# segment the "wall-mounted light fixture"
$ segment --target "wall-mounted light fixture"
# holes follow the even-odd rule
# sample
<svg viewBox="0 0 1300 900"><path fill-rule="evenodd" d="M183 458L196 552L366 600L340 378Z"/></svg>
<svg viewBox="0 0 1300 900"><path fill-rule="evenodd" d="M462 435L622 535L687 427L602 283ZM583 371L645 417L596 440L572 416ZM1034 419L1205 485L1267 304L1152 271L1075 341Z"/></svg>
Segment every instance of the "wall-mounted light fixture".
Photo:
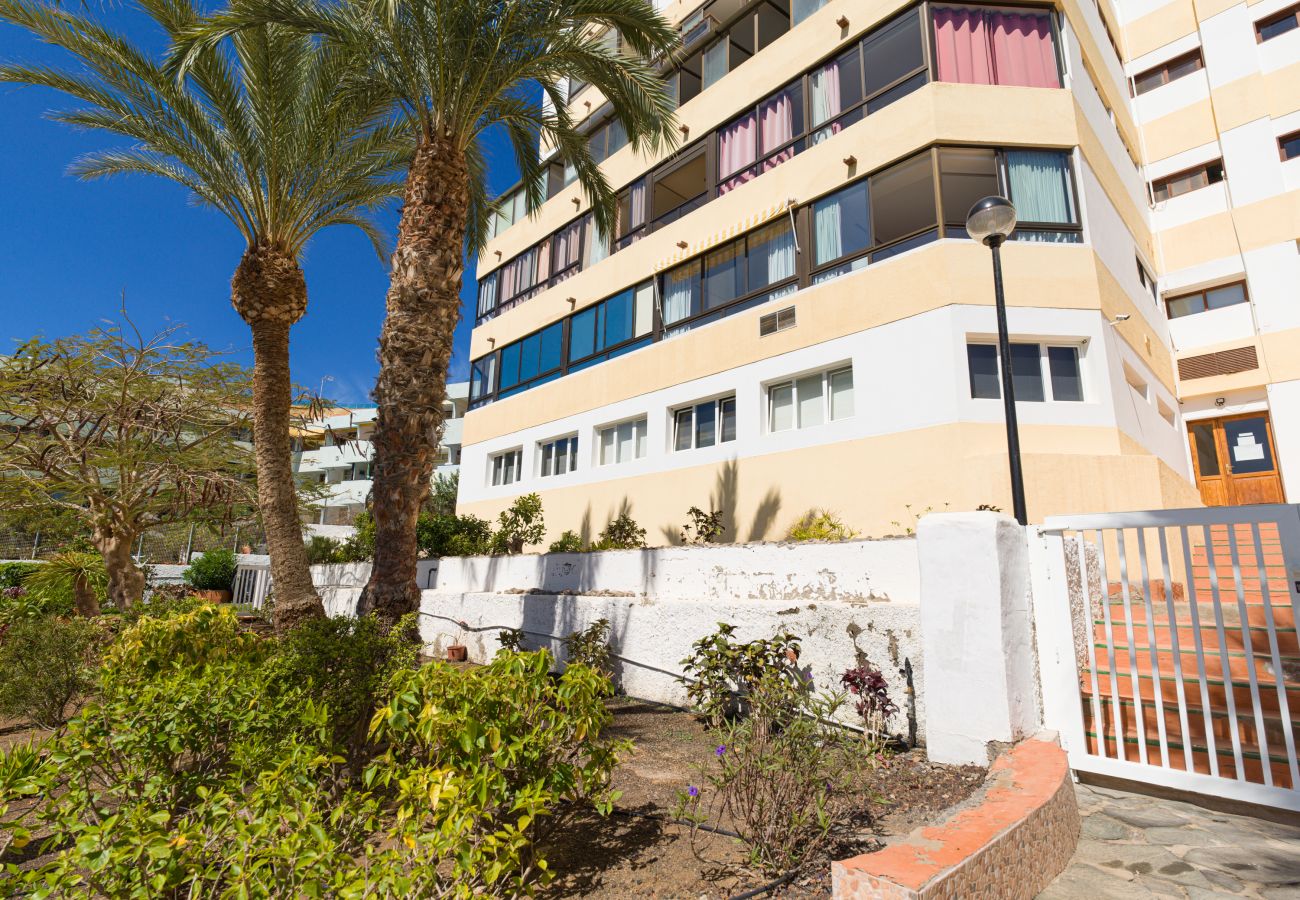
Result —
<svg viewBox="0 0 1300 900"><path fill-rule="evenodd" d="M502 250L501 252L499 249L494 251L496 256L498 260L501 259L502 255Z"/></svg>
<svg viewBox="0 0 1300 900"><path fill-rule="evenodd" d="M1214 401L1215 407L1222 408L1226 403L1226 398L1222 397L1217 397Z"/></svg>
<svg viewBox="0 0 1300 900"><path fill-rule="evenodd" d="M571 310L576 307L576 297L569 297L565 299L570 306Z"/></svg>
<svg viewBox="0 0 1300 900"><path fill-rule="evenodd" d="M685 124L679 125L679 129L684 138L689 136L689 126Z"/></svg>
<svg viewBox="0 0 1300 900"><path fill-rule="evenodd" d="M1122 313L1117 315L1114 319L1106 323L1111 326L1115 326L1123 322L1127 321L1131 318L1130 314Z"/></svg>
<svg viewBox="0 0 1300 900"><path fill-rule="evenodd" d="M489 337L488 340L490 347L493 348L495 347L496 339L493 337Z"/></svg>
<svg viewBox="0 0 1300 900"><path fill-rule="evenodd" d="M577 210L581 206L581 201L579 197L572 197L571 200Z"/></svg>
<svg viewBox="0 0 1300 900"><path fill-rule="evenodd" d="M684 250L688 248L689 245L687 241L682 240L677 242L676 246L679 248Z"/></svg>
<svg viewBox="0 0 1300 900"><path fill-rule="evenodd" d="M846 16L842 15L836 20L836 24L842 29L846 29L849 25L849 20Z"/></svg>
<svg viewBox="0 0 1300 900"><path fill-rule="evenodd" d="M843 158L842 163L847 167L852 167L857 164L857 160L855 156L850 155Z"/></svg>

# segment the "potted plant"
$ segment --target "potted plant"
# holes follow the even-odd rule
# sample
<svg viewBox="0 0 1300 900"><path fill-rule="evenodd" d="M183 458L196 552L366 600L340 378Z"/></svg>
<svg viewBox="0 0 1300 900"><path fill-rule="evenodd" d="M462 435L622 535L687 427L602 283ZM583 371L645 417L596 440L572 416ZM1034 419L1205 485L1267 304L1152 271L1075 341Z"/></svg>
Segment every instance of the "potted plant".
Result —
<svg viewBox="0 0 1300 900"><path fill-rule="evenodd" d="M195 594L210 602L231 602L233 585L237 565L234 553L229 549L208 550L193 561L183 574L184 581L193 589Z"/></svg>

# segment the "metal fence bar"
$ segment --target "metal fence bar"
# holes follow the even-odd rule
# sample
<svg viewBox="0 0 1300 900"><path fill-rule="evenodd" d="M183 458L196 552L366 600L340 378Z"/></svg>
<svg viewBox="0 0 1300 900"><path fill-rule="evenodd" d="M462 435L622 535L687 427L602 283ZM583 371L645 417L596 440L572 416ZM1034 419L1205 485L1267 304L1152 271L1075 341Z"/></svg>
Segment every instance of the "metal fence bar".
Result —
<svg viewBox="0 0 1300 900"><path fill-rule="evenodd" d="M1137 529L1136 534L1148 640L1152 669L1153 701L1156 713L1157 732L1162 767L1169 768L1168 739L1163 698L1162 694L1158 644L1151 593L1147 552L1146 529ZM1174 637L1173 646L1173 659L1178 659L1178 648L1175 629L1171 626L1171 631Z"/></svg>
<svg viewBox="0 0 1300 900"><path fill-rule="evenodd" d="M1133 697L1133 712L1139 760L1144 764L1148 763L1145 720L1140 687L1138 655L1133 626L1130 586L1128 570L1128 555L1124 528L1115 529L1117 541L1117 553L1119 557L1121 594L1123 602L1127 648Z"/></svg>
<svg viewBox="0 0 1300 900"><path fill-rule="evenodd" d="M1190 550L1188 528L1185 524L1179 527L1187 577L1187 587L1196 656L1198 677L1202 702L1202 707L1209 759L1210 774L1215 777L1219 776L1219 764L1215 737L1213 733L1213 719L1205 661L1205 650L1203 644L1199 610L1199 606L1192 555ZM1225 692L1230 695L1233 689L1225 677ZM1189 756L1192 756L1190 734L1187 743ZM1188 771L1194 771L1193 766L1189 765Z"/></svg>
<svg viewBox="0 0 1300 900"><path fill-rule="evenodd" d="M1256 728L1256 736L1259 747L1262 773L1265 785L1272 786L1272 775L1267 748L1266 725L1263 714L1258 682L1258 675L1255 664L1253 643L1249 622L1248 610L1245 603L1244 580L1242 576L1238 542L1235 527L1229 527L1228 532L1230 555L1232 565L1239 618L1239 628L1241 632L1249 686Z"/></svg>
<svg viewBox="0 0 1300 900"><path fill-rule="evenodd" d="M1086 544L1082 531L1075 534L1078 551L1078 559L1083 606L1084 622L1087 631L1084 643L1087 648L1091 687L1090 697L1093 723L1097 733L1096 747L1103 758L1107 756L1104 729L1104 719L1097 667L1096 640L1096 615L1092 610L1091 581L1088 570L1086 552ZM1103 571L1101 582L1103 601L1105 596L1105 577Z"/></svg>
<svg viewBox="0 0 1300 900"><path fill-rule="evenodd" d="M1225 687L1225 694L1236 775L1236 779L1240 781L1246 780L1235 699L1235 680L1232 674L1230 657L1228 652L1224 624L1215 550L1209 524L1201 525L1205 542L1205 551L1215 619L1216 632Z"/></svg>
<svg viewBox="0 0 1300 900"><path fill-rule="evenodd" d="M1119 692L1119 674L1116 656L1110 597L1109 580L1104 531L1099 529L1094 532L1097 541L1101 582L1104 631L1107 653L1112 705L1112 727L1115 733L1116 758L1120 760L1128 759L1123 739L1123 715ZM1098 723L1099 738L1105 740L1104 723ZM1091 634L1089 640L1096 640Z"/></svg>
<svg viewBox="0 0 1300 900"><path fill-rule="evenodd" d="M1172 646L1174 654L1174 667L1175 689L1184 759L1185 770L1190 773L1195 771L1194 759L1184 678L1180 641L1178 634L1179 625L1177 616L1166 529L1158 528L1159 547L1162 569L1167 615L1172 637ZM1207 731L1210 722L1208 702L1204 708L1207 715ZM1184 597L1188 596L1185 588ZM1188 571L1190 576L1190 565Z"/></svg>
<svg viewBox="0 0 1300 900"><path fill-rule="evenodd" d="M1278 633L1273 614L1271 592L1258 523L1252 525L1252 534L1257 565L1257 575L1260 584L1269 649L1278 699L1278 705L1292 789L1300 789L1300 773L1298 769L1297 754L1285 683L1285 672L1282 666L1278 638ZM1271 770L1269 759L1263 759L1264 768Z"/></svg>

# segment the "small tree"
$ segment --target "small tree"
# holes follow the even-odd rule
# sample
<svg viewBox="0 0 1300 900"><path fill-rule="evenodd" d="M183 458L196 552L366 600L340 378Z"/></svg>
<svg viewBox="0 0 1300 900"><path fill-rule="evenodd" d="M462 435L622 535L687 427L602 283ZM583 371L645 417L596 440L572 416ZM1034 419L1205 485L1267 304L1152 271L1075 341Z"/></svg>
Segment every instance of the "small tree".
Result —
<svg viewBox="0 0 1300 900"><path fill-rule="evenodd" d="M442 516L453 516L456 512L459 484L459 471L448 473L442 473L436 474L431 483L430 495L425 505L427 509L435 515Z"/></svg>
<svg viewBox="0 0 1300 900"><path fill-rule="evenodd" d="M239 438L246 428L251 386L247 372L201 344L177 340L177 326L146 339L126 319L123 324L107 324L83 334L47 341L33 338L0 363L0 493L0 507L36 509L56 507L80 518L108 571L108 598L121 609L141 599L146 578L132 561L131 548L141 533L150 528L195 517L226 518L253 501L253 453Z"/></svg>
<svg viewBox="0 0 1300 900"><path fill-rule="evenodd" d="M523 551L524 546L541 542L545 534L545 527L541 500L538 494L531 493L517 498L511 506L499 514L499 528L493 536L492 548L494 553L503 554L517 554Z"/></svg>

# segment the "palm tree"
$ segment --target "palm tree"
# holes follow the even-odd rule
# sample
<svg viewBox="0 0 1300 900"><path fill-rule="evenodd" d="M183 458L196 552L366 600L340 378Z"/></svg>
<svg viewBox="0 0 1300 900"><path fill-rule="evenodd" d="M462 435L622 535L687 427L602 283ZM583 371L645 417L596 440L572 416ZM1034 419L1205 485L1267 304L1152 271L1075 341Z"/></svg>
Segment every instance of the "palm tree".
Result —
<svg viewBox="0 0 1300 900"><path fill-rule="evenodd" d="M303 32L269 24L248 30L198 56L183 80L128 39L84 15L29 0L0 0L0 19L21 26L43 41L67 51L76 65L64 67L9 64L0 66L0 81L52 87L83 105L51 114L55 120L128 138L131 144L90 153L73 162L71 173L86 179L122 174L146 174L174 181L229 218L247 243L231 282L232 305L251 329L254 354L254 424L258 501L271 555L276 628L284 631L305 618L324 614L312 582L303 540L290 453L290 409L289 330L307 309L307 290L299 260L308 241L323 228L342 223L362 228L383 259L383 240L372 215L399 192L409 146L400 122L390 121L391 102L377 91L352 88L348 75L356 68L339 47L326 47ZM191 0L140 0L140 5L171 39L197 24L201 14Z"/></svg>
<svg viewBox="0 0 1300 900"><path fill-rule="evenodd" d="M493 205L487 197L481 139L488 129L503 128L522 175L530 212L545 201L538 145L551 147L573 168L600 230L611 233L616 215L615 194L587 150L586 139L568 113L563 87L570 78L590 83L609 100L635 149L654 153L673 145L676 135L672 104L651 61L676 47L677 34L645 0L232 0L230 7L178 44L178 67L182 72L201 49L242 30L275 22L320 35L363 63L366 79L391 94L411 125L411 156L379 350L381 369L374 392L379 412L373 437L376 465L373 491L376 544L375 564L360 607L390 621L418 607L415 525L421 502L428 493L454 330L459 319L464 249L482 250ZM593 38L610 27L622 36L622 50Z"/></svg>

